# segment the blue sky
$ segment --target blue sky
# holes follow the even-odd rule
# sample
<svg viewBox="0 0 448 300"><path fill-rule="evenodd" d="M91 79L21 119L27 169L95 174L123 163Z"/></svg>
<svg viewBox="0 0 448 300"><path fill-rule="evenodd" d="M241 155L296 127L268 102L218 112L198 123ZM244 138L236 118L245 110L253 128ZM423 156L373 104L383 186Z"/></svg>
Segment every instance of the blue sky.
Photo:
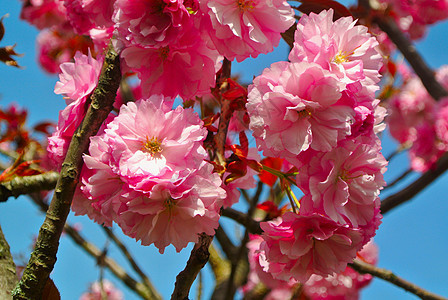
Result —
<svg viewBox="0 0 448 300"><path fill-rule="evenodd" d="M379 266L390 270L416 284L440 295L448 295L446 272L448 268L448 219L446 215L448 208L448 176L446 173L412 201L396 209L385 216L375 239L380 249ZM17 60L25 69L17 69L0 64L0 105L4 107L13 102L27 108L29 113L29 126L44 120L57 120L58 111L66 107L62 97L52 92L58 77L44 74L37 65L36 60L35 41L37 30L19 19L20 1L3 1L0 10L0 16L9 13L10 17L4 20L6 34L0 46L17 44L16 51L25 55ZM62 237L58 261L51 276L62 295L62 299L77 299L87 288L88 284L98 278L99 270L94 261L75 245L66 237ZM24 261L28 261L29 249L32 237L36 235L44 217L32 203L25 196L0 204L0 223L13 252L20 261L20 254L24 255ZM165 255L159 255L157 248L139 246L135 241L122 235L120 229L115 228L115 232L123 239L165 299L169 298L173 288L175 277L179 271L183 269L188 258L191 246L177 255L172 247L167 248ZM444 64L448 64L448 23L444 22L431 27L428 36L416 46L433 69ZM274 53L233 66L233 72L241 74L244 80L249 81L276 60L284 60L287 56L287 49L283 44ZM417 298L382 280L375 279L371 285L362 292L362 299L415 299ZM81 223L83 233L100 248L104 247L106 239L97 226L84 217L69 216L69 223ZM392 161L386 174L386 180L392 179L408 168L407 154L400 154ZM387 157L397 146L386 134L383 140L384 153ZM124 260L115 248L111 247L109 253L129 270ZM207 267L203 277L206 285L210 286L212 279L210 272ZM134 294L123 288L127 299L135 299ZM105 277L122 287L107 271ZM225 221L227 228L233 231L235 227L232 222ZM417 173L406 180L409 182L418 177ZM398 190L403 184L387 192L390 193ZM210 287L204 294L209 295Z"/></svg>

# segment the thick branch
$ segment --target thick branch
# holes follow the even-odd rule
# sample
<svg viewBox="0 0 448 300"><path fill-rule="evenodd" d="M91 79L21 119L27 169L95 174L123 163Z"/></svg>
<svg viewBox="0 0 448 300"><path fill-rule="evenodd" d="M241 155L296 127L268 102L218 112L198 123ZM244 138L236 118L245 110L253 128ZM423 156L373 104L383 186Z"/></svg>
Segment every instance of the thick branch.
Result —
<svg viewBox="0 0 448 300"><path fill-rule="evenodd" d="M403 33L398 27L394 20L391 17L382 15L376 14L373 20L383 32L384 31L394 43L406 59L420 79L430 95L435 99L438 100L444 97L448 96L448 93L445 89L434 77L434 73L425 62L409 39ZM359 0L360 4L368 11L372 10L368 0Z"/></svg>
<svg viewBox="0 0 448 300"><path fill-rule="evenodd" d="M201 234L190 255L190 257L184 270L176 276L175 288L171 297L171 299L187 299L188 297L189 291L197 275L207 262L210 255L208 249L214 237L202 234ZM217 132L214 138L215 144L215 151L213 159L220 165L225 166L225 158L224 154L226 138L229 124L232 113L230 106L230 101L226 99L221 99L221 113ZM231 71L231 63L228 59L224 59L221 74L217 81L219 89L224 90L228 88L226 79L230 77Z"/></svg>
<svg viewBox="0 0 448 300"><path fill-rule="evenodd" d="M197 275L200 271L205 265L208 261L210 253L208 249L213 239L213 236L209 236L205 234L201 234L199 237L199 240L195 245L191 252L190 257L184 270L179 273L176 278L175 287L171 299L177 299L181 300L188 299L189 292L192 285Z"/></svg>
<svg viewBox="0 0 448 300"><path fill-rule="evenodd" d="M0 226L0 299L12 299L11 292L17 283L18 279L16 273L16 268L11 254L9 245L6 240Z"/></svg>
<svg viewBox="0 0 448 300"><path fill-rule="evenodd" d="M421 288L412 283L405 280L399 277L390 271L388 270L379 268L367 263L355 259L349 266L355 270L360 273L367 273L387 281L405 290L414 294L422 299L429 300L448 300L446 298L436 295Z"/></svg>
<svg viewBox="0 0 448 300"><path fill-rule="evenodd" d="M44 222L40 229L36 245L21 280L13 292L14 299L40 299L44 285L55 264L59 241L70 207L79 177L82 165L82 154L88 150L89 138L97 133L101 125L112 109L121 76L119 55L110 48L106 56L97 87L91 96L91 103L85 117L73 136L61 169L61 175L56 186L52 200Z"/></svg>
<svg viewBox="0 0 448 300"><path fill-rule="evenodd" d="M260 234L263 232L260 226L260 223L256 221L251 218L249 218L243 213L238 211L231 208L227 208L222 210L222 216L224 216L234 220L235 221L247 228L249 233L256 234Z"/></svg>
<svg viewBox="0 0 448 300"><path fill-rule="evenodd" d="M41 191L46 190L51 190L55 188L57 181L59 177L59 173L51 171L49 172L37 175L21 177L16 177L10 181L4 182L0 184L0 202L4 202L8 200L9 197L13 196L16 198L21 195L23 195Z"/></svg>
<svg viewBox="0 0 448 300"><path fill-rule="evenodd" d="M426 172L422 175L416 180L405 188L398 192L382 200L381 205L381 211L383 215L392 209L401 204L411 199L430 184L441 175L448 169L448 154L445 154L437 163L435 168Z"/></svg>

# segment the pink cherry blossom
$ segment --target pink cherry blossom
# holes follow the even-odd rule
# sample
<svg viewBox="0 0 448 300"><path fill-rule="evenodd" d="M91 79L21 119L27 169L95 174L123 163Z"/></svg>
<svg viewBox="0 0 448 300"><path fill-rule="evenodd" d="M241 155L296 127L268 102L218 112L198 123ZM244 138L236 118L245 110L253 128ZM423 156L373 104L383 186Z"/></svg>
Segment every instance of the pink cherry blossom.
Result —
<svg viewBox="0 0 448 300"><path fill-rule="evenodd" d="M174 98L178 95L185 100L201 95L210 93L210 88L215 85L215 74L219 66L219 62L221 58L216 50L210 49L202 39L198 36L196 31L190 30L182 36L177 43L160 48L146 48L134 46L127 47L123 50L121 55L125 64L129 69L137 72L142 84L142 90L145 97L152 95L159 94Z"/></svg>
<svg viewBox="0 0 448 300"><path fill-rule="evenodd" d="M436 134L436 129L433 123L424 123L416 128L416 137L414 142L409 150L409 153L411 164L412 169L418 172L425 172L430 169L434 168L437 161L448 149L448 145L439 140Z"/></svg>
<svg viewBox="0 0 448 300"><path fill-rule="evenodd" d="M368 274L359 274L348 266L343 272L326 277L319 275L312 275L308 281L304 285L304 293L309 299L316 300L340 300L344 299L349 300L358 300L360 296L359 294L361 289L367 285L372 279L372 275ZM363 247L363 249L356 255L361 259L370 264L376 264L378 256L378 250L375 244L371 241Z"/></svg>
<svg viewBox="0 0 448 300"><path fill-rule="evenodd" d="M59 113L58 125L55 132L49 139L49 143L47 148L50 160L53 160L55 166L59 168L65 156L69 141L77 128L80 124L86 112L86 100L88 96L93 90L97 84L102 65L102 59L96 60L92 58L90 54L87 56L78 52L75 56L75 62L69 62L61 65L60 81L56 82L55 91L56 94L62 94L66 96L67 107Z"/></svg>
<svg viewBox="0 0 448 300"><path fill-rule="evenodd" d="M158 184L152 190L149 197L142 193L129 193L127 202L116 221L126 235L141 240L143 245L153 244L158 248L160 253L164 252L165 247L171 244L179 251L186 247L188 242L198 242L198 234L203 233L214 235L214 230L218 227L219 213L226 192L220 188L221 180L218 174L212 173L213 167L204 161L196 172L179 182Z"/></svg>
<svg viewBox="0 0 448 300"><path fill-rule="evenodd" d="M41 30L45 28L49 28L53 26L57 26L63 24L66 20L66 11L62 1L56 0L22 0L23 4L20 16L20 18L27 21Z"/></svg>
<svg viewBox="0 0 448 300"><path fill-rule="evenodd" d="M276 220L268 222L262 222L261 226L264 231L263 236L264 241L260 246L260 255L264 255L268 264L263 269L271 274L274 278L286 280L293 278L303 283L307 281L313 273L323 276L343 271L346 267L356 256L356 253L363 247L361 234L358 230L339 225L330 219L318 214L303 216L288 212Z"/></svg>
<svg viewBox="0 0 448 300"><path fill-rule="evenodd" d="M279 43L281 37L280 34L285 31L294 24L294 12L288 3L283 0L264 1L264 0L209 0L201 2L201 9L204 14L208 14L210 20L205 20L201 26L209 30L210 37L220 53L230 60L236 58L239 63L250 56L255 58L261 53L265 54L272 51Z"/></svg>
<svg viewBox="0 0 448 300"><path fill-rule="evenodd" d="M180 0L164 0L160 1L150 0L117 0L115 3L115 12L113 17L118 33L118 38L122 40L126 46L149 47L160 48L175 44L180 36L191 27L190 12L192 14L198 10L198 5L197 0L186 1Z"/></svg>
<svg viewBox="0 0 448 300"><path fill-rule="evenodd" d="M48 72L54 74L58 73L60 64L70 62L77 51L80 51L86 54L88 53L88 48L93 48L93 44L90 38L86 36L78 36L69 28L66 25L64 28L58 27L54 27L50 29L45 29L40 32L37 38L37 59L43 69Z"/></svg>
<svg viewBox="0 0 448 300"><path fill-rule="evenodd" d="M102 56L97 59L92 58L90 51L87 56L79 52L75 53L74 62L64 63L60 65L61 72L59 75L59 81L55 84L55 94L62 94L67 97L67 104L77 101L89 95L97 85L99 76L103 62Z"/></svg>
<svg viewBox="0 0 448 300"><path fill-rule="evenodd" d="M120 300L124 299L122 292L115 287L110 281L106 280L102 280L102 282L96 282L91 285L88 292L83 294L78 300Z"/></svg>
<svg viewBox="0 0 448 300"><path fill-rule="evenodd" d="M286 293L288 290L289 292L287 295L291 296L293 288L297 283L297 281L293 279L287 281L276 279L269 273L263 270L263 266L269 264L264 260L265 256L260 254L260 250L259 252L260 245L263 241L262 237L258 235L250 235L250 241L246 245L248 249L248 258L250 269L248 276L248 280L246 284L242 287L242 292L245 294L251 291L258 283L262 283L272 291L280 290Z"/></svg>
<svg viewBox="0 0 448 300"><path fill-rule="evenodd" d="M75 31L79 34L87 34L92 28L109 27L113 25L112 19L114 0L63 0L66 9L68 18Z"/></svg>
<svg viewBox="0 0 448 300"><path fill-rule="evenodd" d="M86 215L97 223L111 227L113 221L117 219L120 212L128 200L125 196L129 194L130 190L119 176L113 172L109 165L110 155L108 152L108 146L99 135L91 138L89 150L90 155L84 155L84 165L80 177L81 184L75 194L72 204L72 209L76 215Z"/></svg>
<svg viewBox="0 0 448 300"><path fill-rule="evenodd" d="M115 173L125 178L130 186L138 191L149 192L155 184L165 182L175 182L180 181L194 172L208 156L201 144L207 134L198 115L191 109L185 109L178 107L174 110L170 110L173 100L162 96L154 96L147 100L140 100L136 102L131 102L121 107L119 115L109 124L102 139L109 145L111 157L110 165Z"/></svg>
<svg viewBox="0 0 448 300"><path fill-rule="evenodd" d="M349 140L340 143L337 148L329 152L323 152L307 151L298 157L303 163L296 178L297 184L305 194L301 201L300 213L312 214L316 212L322 213L340 224L349 224L354 227L369 224L374 217L375 202L385 182L383 178L387 163L380 151L380 147L374 142L370 144L364 143L359 139Z"/></svg>
<svg viewBox="0 0 448 300"><path fill-rule="evenodd" d="M435 129L437 136L438 139L448 146L448 98L444 98L439 101L436 106L435 111Z"/></svg>
<svg viewBox="0 0 448 300"><path fill-rule="evenodd" d="M331 73L315 63L296 63L278 62L271 65L271 69L265 69L262 74L254 79L254 83L249 86L248 102L246 106L250 117L250 127L256 140L259 150L263 150L264 156L280 157L292 160L301 152L309 148L321 151L329 151L336 146L338 141L343 139L350 134L350 122L353 118L354 112L352 107L345 105L339 105L338 101L341 97L341 92L345 86Z"/></svg>
<svg viewBox="0 0 448 300"><path fill-rule="evenodd" d="M412 143L416 138L416 127L428 122L432 122L433 117L432 112L435 104L435 100L431 98L422 84L419 78L414 75L410 80L406 82L400 93L393 97L388 103L388 114L387 121L391 135L400 143Z"/></svg>
<svg viewBox="0 0 448 300"><path fill-rule="evenodd" d="M379 70L382 64L382 58L377 48L378 44L377 40L368 33L368 28L359 24L355 26L356 22L350 17L343 17L333 22L333 9L328 10L324 10L319 14L302 15L298 24L295 34L294 46L289 56L290 61L295 62L305 61L318 63L325 69L330 70L347 83L361 81L372 93L379 88L375 85L379 80Z"/></svg>
<svg viewBox="0 0 448 300"><path fill-rule="evenodd" d="M126 235L141 240L143 245L154 244L162 254L165 247L171 244L180 252L190 242L197 242L199 233L213 234L218 225L219 212L226 194L221 187L222 182L218 174L214 174L212 165L203 160L208 157L202 145L206 132L198 115L191 109L185 109L181 107L171 110L173 99L157 96L153 96L147 100L141 99L122 106L119 115L109 121L106 128L99 135L92 137L88 155L84 156L85 167L82 172L80 188L75 197L72 207L76 214L86 214L95 221L109 226L114 222L118 224Z"/></svg>

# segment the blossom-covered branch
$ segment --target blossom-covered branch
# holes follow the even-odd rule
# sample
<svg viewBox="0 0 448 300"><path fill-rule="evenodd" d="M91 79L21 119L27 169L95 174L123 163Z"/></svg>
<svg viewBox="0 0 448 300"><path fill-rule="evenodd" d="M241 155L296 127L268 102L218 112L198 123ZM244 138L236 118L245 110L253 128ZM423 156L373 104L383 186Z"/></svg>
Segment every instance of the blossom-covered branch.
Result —
<svg viewBox="0 0 448 300"><path fill-rule="evenodd" d="M354 269L360 273L367 273L387 281L404 289L409 292L413 293L422 299L431 300L439 300L448 299L443 297L436 295L421 288L399 277L389 270L383 269L361 261L356 259L349 265Z"/></svg>
<svg viewBox="0 0 448 300"><path fill-rule="evenodd" d="M421 191L429 185L447 170L448 170L448 154L445 154L437 163L435 168L428 171L422 175L416 180L405 188L381 201L381 211L383 215L390 211L392 209L401 204L410 200Z"/></svg>
<svg viewBox="0 0 448 300"><path fill-rule="evenodd" d="M18 280L16 273L16 268L11 254L9 245L6 240L0 226L0 299L9 299L11 296L11 292Z"/></svg>
<svg viewBox="0 0 448 300"><path fill-rule="evenodd" d="M88 148L90 136L95 134L112 109L116 94L121 78L120 63L118 55L111 47L106 56L98 84L91 97L91 104L81 124L74 134L61 170L61 175L56 186L53 198L45 220L40 230L35 249L25 270L22 279L17 286L13 293L15 299L31 299L38 298L41 293L47 279L54 266L59 243L59 239L69 212L71 203L77 184L82 165L82 155Z"/></svg>
<svg viewBox="0 0 448 300"><path fill-rule="evenodd" d="M448 93L442 85L435 79L433 70L431 70L410 40L408 39L398 27L394 20L387 16L382 16L376 13L373 21L378 25L380 29L384 31L394 43L420 78L428 92L434 99L438 100L444 97L448 96ZM368 11L372 10L368 0L360 0L359 3Z"/></svg>
<svg viewBox="0 0 448 300"><path fill-rule="evenodd" d="M52 190L56 185L57 181L59 177L59 173L51 171L41 174L21 177L17 177L9 181L0 183L0 202L4 202L8 200L9 197L13 196L16 198L19 196L45 190Z"/></svg>

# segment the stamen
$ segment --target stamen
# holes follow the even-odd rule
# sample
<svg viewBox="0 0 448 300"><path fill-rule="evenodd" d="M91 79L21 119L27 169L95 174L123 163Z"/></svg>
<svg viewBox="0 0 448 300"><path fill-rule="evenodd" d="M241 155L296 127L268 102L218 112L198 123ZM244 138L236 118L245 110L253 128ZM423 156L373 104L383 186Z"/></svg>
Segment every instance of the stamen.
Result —
<svg viewBox="0 0 448 300"><path fill-rule="evenodd" d="M143 144L143 146L141 150L145 152L150 153L151 156L155 156L156 155L162 151L161 144L157 137L152 137L150 140L147 136L146 138L146 140Z"/></svg>

